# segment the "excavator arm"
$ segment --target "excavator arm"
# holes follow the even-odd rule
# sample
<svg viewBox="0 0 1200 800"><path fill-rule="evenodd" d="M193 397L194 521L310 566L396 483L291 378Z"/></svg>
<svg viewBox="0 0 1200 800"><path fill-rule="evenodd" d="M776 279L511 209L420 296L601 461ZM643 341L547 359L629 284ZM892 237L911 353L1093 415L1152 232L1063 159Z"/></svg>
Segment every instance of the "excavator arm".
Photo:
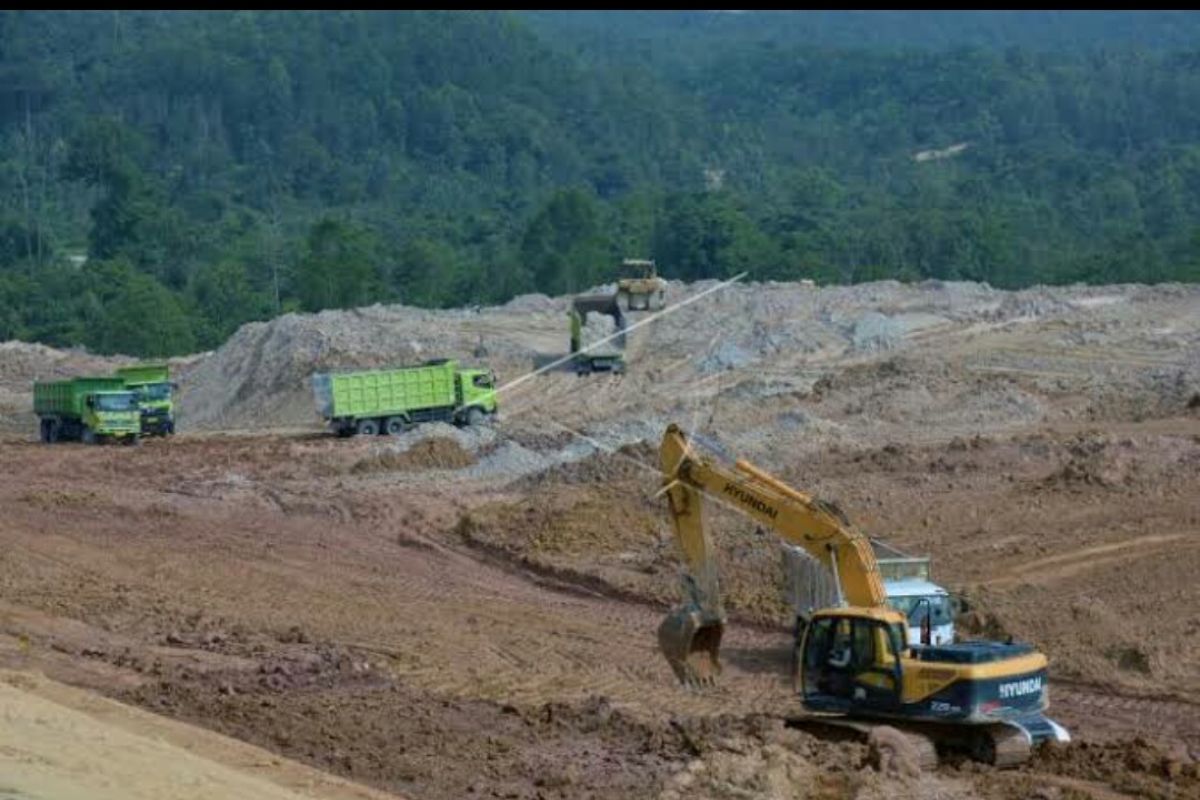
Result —
<svg viewBox="0 0 1200 800"><path fill-rule="evenodd" d="M731 468L700 455L680 428L672 423L664 435L660 455L664 486L676 536L685 559L684 604L671 612L658 629L660 646L680 681L690 685L711 683L720 670L719 649L726 618L720 596L718 572L712 542L703 520L703 497L704 493L740 511L806 551L825 566L835 578L841 603L870 609L887 605L886 593L870 542L836 507L794 489L741 459Z"/></svg>

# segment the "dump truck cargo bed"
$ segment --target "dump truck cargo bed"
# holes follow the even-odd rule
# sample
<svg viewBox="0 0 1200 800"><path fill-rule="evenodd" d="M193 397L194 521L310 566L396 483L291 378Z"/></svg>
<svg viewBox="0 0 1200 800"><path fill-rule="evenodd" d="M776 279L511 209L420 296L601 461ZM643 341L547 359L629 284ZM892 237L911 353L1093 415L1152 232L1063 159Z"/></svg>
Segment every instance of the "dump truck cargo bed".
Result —
<svg viewBox="0 0 1200 800"><path fill-rule="evenodd" d="M34 387L34 413L40 416L80 417L85 413L87 396L99 392L119 392L125 390L125 382L120 378L95 377L49 382L35 382Z"/></svg>
<svg viewBox="0 0 1200 800"><path fill-rule="evenodd" d="M320 373L312 377L319 410L325 418L376 416L404 413L424 409L456 405L457 400L455 374L457 365L453 362L397 369L339 373Z"/></svg>
<svg viewBox="0 0 1200 800"><path fill-rule="evenodd" d="M316 373L311 378L318 411L340 434L361 433L398 433L418 423L434 421L476 424L497 411L493 374L486 369L461 369L454 360L441 360L416 366L387 369L335 373Z"/></svg>

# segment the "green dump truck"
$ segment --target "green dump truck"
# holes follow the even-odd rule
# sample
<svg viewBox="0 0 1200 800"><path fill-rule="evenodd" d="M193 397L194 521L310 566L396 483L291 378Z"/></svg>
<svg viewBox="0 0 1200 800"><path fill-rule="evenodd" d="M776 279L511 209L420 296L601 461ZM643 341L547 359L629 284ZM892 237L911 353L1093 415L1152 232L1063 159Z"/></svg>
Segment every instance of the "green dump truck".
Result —
<svg viewBox="0 0 1200 800"><path fill-rule="evenodd" d="M80 377L69 380L34 383L34 410L40 421L40 437L43 442L51 443L64 440L81 440L87 443L95 443L110 439L121 440L129 444L136 443L141 432L140 412L136 393L127 389L123 379L115 377Z"/></svg>
<svg viewBox="0 0 1200 800"><path fill-rule="evenodd" d="M339 435L368 434L399 434L423 422L440 421L461 425L477 425L498 413L494 373L485 369L463 369L452 359L431 360L418 366L379 370L313 374L312 383L319 413Z"/></svg>
<svg viewBox="0 0 1200 800"><path fill-rule="evenodd" d="M616 294L576 295L569 310L571 364L578 375L585 375L595 372L609 372L620 374L625 372L624 350L626 345L626 323ZM588 313L612 317L612 327L588 326Z"/></svg>
<svg viewBox="0 0 1200 800"><path fill-rule="evenodd" d="M137 394L141 418L141 432L145 435L172 435L175 430L175 422L173 412L173 392L174 386L170 381L169 366L165 364L141 364L116 369L115 376L124 380L126 387Z"/></svg>

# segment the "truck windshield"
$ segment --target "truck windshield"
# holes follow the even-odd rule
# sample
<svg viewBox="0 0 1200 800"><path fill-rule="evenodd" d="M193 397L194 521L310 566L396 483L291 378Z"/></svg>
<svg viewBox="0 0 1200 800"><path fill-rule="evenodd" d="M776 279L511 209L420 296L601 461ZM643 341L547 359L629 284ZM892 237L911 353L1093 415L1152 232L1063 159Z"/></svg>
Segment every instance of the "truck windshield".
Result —
<svg viewBox="0 0 1200 800"><path fill-rule="evenodd" d="M120 392L122 393L101 394L97 395L94 406L98 411L109 411L111 412L137 410L137 402L135 394L131 392Z"/></svg>
<svg viewBox="0 0 1200 800"><path fill-rule="evenodd" d="M951 624L953 620L952 611L948 596L936 595L929 596L912 596L890 597L888 601L892 607L904 613L910 626L921 625L927 613L931 613L931 625L936 626Z"/></svg>
<svg viewBox="0 0 1200 800"><path fill-rule="evenodd" d="M157 383L141 386L138 390L141 400L160 401L170 399L171 393L171 387L169 383Z"/></svg>
<svg viewBox="0 0 1200 800"><path fill-rule="evenodd" d="M475 386L481 388L491 388L493 384L492 379L490 375L477 375L473 377L472 381Z"/></svg>

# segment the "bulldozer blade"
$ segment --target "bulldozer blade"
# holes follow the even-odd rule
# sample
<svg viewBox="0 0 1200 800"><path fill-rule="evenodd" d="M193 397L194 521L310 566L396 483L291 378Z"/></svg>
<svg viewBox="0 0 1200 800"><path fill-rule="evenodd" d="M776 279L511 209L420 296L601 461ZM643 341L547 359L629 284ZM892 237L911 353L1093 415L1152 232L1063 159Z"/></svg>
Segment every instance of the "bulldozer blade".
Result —
<svg viewBox="0 0 1200 800"><path fill-rule="evenodd" d="M713 684L721 671L719 652L724 626L722 621L703 621L700 612L687 606L673 610L665 617L657 630L660 649L680 682L687 687L699 687Z"/></svg>

